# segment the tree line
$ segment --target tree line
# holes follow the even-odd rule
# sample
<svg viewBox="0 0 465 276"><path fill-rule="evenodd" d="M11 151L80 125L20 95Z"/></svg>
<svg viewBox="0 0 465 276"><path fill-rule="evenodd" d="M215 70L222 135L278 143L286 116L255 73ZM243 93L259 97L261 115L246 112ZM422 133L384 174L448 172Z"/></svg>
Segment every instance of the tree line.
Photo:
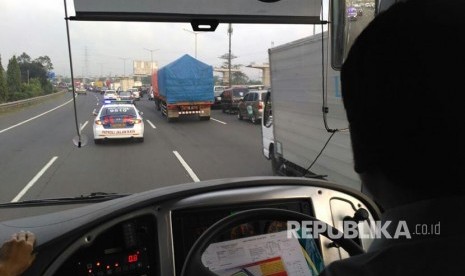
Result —
<svg viewBox="0 0 465 276"><path fill-rule="evenodd" d="M52 93L54 89L53 86L48 77L48 73L53 69L53 64L48 56L41 56L33 60L28 54L22 53L19 57L13 56L8 62L6 72L2 65L2 60L0 55L0 103L20 100Z"/></svg>

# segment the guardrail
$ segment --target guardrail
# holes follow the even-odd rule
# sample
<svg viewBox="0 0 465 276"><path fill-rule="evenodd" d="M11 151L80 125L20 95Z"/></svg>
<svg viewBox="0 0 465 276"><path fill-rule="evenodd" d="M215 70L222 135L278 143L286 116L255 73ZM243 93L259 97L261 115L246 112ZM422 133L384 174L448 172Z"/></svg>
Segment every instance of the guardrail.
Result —
<svg viewBox="0 0 465 276"><path fill-rule="evenodd" d="M59 92L58 92L46 95L17 101L0 104L0 113L4 112L18 108L31 105L37 103L42 102L49 99L63 95L67 92L65 91L61 91Z"/></svg>

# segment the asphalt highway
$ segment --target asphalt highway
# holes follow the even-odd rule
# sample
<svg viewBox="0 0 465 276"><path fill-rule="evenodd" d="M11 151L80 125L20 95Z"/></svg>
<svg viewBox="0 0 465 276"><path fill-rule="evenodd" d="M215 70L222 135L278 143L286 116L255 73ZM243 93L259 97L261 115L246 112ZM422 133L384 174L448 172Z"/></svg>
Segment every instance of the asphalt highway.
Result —
<svg viewBox="0 0 465 276"><path fill-rule="evenodd" d="M43 103L0 115L0 203L37 199L80 196L96 192L133 193L176 184L187 183L194 185L198 181L223 178L249 176L272 176L270 162L262 155L261 128L246 121L239 121L235 115L224 114L219 110L213 110L211 120L202 122L196 118L185 118L173 123L168 123L155 108L154 102L144 98L136 103L137 108L142 111L145 127L145 140L142 144L129 140L110 141L101 145L94 145L92 126L94 119L93 110L99 110L102 98L100 94L89 92L85 95L80 95L76 97L77 116L83 139L88 138L87 144L79 148L72 141L77 135L72 98L70 93Z"/></svg>

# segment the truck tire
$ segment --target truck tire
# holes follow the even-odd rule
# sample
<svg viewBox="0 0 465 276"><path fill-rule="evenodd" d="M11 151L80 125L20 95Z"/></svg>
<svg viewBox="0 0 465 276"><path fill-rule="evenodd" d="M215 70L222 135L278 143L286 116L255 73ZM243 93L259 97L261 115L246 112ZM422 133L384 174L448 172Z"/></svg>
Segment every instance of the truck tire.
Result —
<svg viewBox="0 0 465 276"><path fill-rule="evenodd" d="M210 116L203 116L199 117L200 120L205 121L210 120Z"/></svg>
<svg viewBox="0 0 465 276"><path fill-rule="evenodd" d="M275 148L271 147L270 148L269 154L270 158L273 176L280 176L284 174L281 171L282 161L277 158L274 153L274 149Z"/></svg>

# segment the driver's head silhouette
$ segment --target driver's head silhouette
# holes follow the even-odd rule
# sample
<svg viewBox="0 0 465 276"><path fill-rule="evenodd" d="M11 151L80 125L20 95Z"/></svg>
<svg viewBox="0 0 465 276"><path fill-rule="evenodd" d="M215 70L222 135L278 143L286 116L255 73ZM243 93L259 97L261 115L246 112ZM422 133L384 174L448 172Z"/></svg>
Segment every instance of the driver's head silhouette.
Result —
<svg viewBox="0 0 465 276"><path fill-rule="evenodd" d="M341 75L343 99L350 126L356 172L360 174L364 191L371 195L381 206L386 209L420 200L451 195L464 194L465 187L465 91L463 87L465 56L465 37L463 33L465 22L463 1L430 1L412 0L405 3L399 3L377 17L362 33L354 44L342 68Z"/></svg>

